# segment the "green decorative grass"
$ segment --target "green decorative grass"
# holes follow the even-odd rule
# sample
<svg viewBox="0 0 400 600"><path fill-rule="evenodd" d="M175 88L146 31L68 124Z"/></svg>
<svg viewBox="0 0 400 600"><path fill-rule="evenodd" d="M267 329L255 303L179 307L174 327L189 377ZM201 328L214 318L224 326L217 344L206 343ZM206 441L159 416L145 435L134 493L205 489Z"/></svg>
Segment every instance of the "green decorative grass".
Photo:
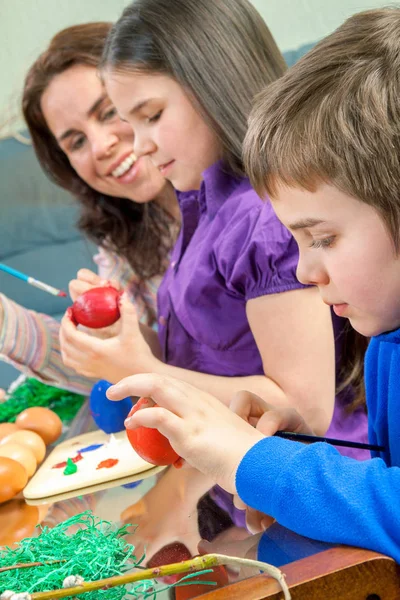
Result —
<svg viewBox="0 0 400 600"><path fill-rule="evenodd" d="M72 392L47 385L33 378L28 378L25 382L16 388L4 402L0 404L0 423L5 422L15 422L17 415L28 407L39 406L51 409L59 416L63 423L68 424L75 416L81 407L85 400L84 396Z"/></svg>
<svg viewBox="0 0 400 600"><path fill-rule="evenodd" d="M63 588L63 580L69 575L79 575L86 581L92 581L123 574L141 563L145 557L136 558L135 548L123 538L127 533L127 526L120 527L110 522L98 519L89 510L67 520L51 529L44 527L38 536L22 540L17 547L0 549L0 566L5 567L23 563L51 561L62 559L64 562L0 572L0 594L7 589L19 593L32 593ZM154 580L147 580L134 584L89 592L83 595L84 600L121 600L125 598L155 598ZM72 527L79 529L74 532L67 531Z"/></svg>

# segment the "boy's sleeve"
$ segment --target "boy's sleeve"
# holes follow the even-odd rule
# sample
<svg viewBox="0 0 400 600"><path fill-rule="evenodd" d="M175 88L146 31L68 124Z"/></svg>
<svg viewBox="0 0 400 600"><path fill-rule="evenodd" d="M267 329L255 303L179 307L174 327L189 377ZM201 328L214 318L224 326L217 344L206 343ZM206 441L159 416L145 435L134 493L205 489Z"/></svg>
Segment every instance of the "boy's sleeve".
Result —
<svg viewBox="0 0 400 600"><path fill-rule="evenodd" d="M333 544L346 544L365 548L388 555L400 563L400 468L388 467L382 459L376 458L362 462L343 456L334 448L324 443L316 443L307 445L275 437L263 439L252 447L242 460L236 474L237 493L246 504L273 517L283 526L302 536Z"/></svg>

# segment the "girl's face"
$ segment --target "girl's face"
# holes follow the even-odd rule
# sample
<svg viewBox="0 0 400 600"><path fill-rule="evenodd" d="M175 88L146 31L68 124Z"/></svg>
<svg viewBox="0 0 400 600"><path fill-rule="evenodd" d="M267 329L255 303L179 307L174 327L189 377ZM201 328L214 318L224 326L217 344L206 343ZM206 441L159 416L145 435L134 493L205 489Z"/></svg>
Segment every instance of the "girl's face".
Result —
<svg viewBox="0 0 400 600"><path fill-rule="evenodd" d="M317 285L325 303L332 306L337 315L348 318L355 329L365 336L371 336L398 328L400 324L400 257L396 254L392 240L381 218L375 209L327 184L322 184L313 192L281 185L272 203L279 218L292 233L298 244L300 253L297 275L302 283Z"/></svg>
<svg viewBox="0 0 400 600"><path fill-rule="evenodd" d="M159 74L131 73L121 74L108 72L104 73L106 89L120 116L132 126L134 133L134 150L137 156L149 156L161 174L170 181L175 188L181 191L186 191L199 188L202 180L202 172L221 157L220 145L215 134L204 121L180 85L171 77Z"/></svg>
<svg viewBox="0 0 400 600"><path fill-rule="evenodd" d="M146 203L157 197L165 186L165 181L160 172L146 156L137 160L133 152L133 133L130 126L120 120L93 66L77 65L54 77L42 96L41 107L48 126L56 139L60 147L66 154L72 167L87 184L98 192L115 197L128 198L140 203Z"/></svg>

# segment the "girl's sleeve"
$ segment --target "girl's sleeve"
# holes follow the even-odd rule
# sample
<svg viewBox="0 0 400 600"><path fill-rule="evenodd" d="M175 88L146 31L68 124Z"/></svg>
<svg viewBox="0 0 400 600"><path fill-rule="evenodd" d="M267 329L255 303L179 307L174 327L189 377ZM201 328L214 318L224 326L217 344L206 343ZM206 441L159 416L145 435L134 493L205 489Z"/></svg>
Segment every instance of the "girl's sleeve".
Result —
<svg viewBox="0 0 400 600"><path fill-rule="evenodd" d="M59 340L59 323L51 317L25 308L12 301L0 293L0 359L10 364L28 376L36 378L44 383L85 395L89 394L95 380L79 375L64 365L61 356Z"/></svg>
<svg viewBox="0 0 400 600"><path fill-rule="evenodd" d="M226 234L216 249L216 258L220 271L226 282L227 288L233 293L248 300L265 295L280 293L306 287L298 281L296 274L298 259L298 248L296 242L288 231L278 220L270 204L266 202L260 206L254 206L251 210L243 211L237 211L226 228Z"/></svg>
<svg viewBox="0 0 400 600"><path fill-rule="evenodd" d="M399 517L400 495L400 467L388 467L381 458L359 461L343 456L334 448L323 443L316 443L307 445L271 436L260 441L251 448L241 461L236 474L236 485L239 496L248 505L273 517L284 527L302 536L331 544L343 544L361 547L385 554L400 562L400 521Z"/></svg>

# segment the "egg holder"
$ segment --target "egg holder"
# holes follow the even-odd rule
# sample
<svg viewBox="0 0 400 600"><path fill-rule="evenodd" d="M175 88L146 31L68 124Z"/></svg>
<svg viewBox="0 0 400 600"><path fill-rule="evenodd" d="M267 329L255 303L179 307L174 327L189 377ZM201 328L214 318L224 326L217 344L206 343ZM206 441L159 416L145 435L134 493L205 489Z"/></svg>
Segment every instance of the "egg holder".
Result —
<svg viewBox="0 0 400 600"><path fill-rule="evenodd" d="M125 430L110 435L100 430L91 432L73 437L61 443L54 448L32 477L23 490L23 495L27 504L34 505L47 504L106 489L139 481L157 474L167 467L161 466L155 466L145 461L136 454L129 442ZM69 471L76 471L66 475L64 471L69 467Z"/></svg>

